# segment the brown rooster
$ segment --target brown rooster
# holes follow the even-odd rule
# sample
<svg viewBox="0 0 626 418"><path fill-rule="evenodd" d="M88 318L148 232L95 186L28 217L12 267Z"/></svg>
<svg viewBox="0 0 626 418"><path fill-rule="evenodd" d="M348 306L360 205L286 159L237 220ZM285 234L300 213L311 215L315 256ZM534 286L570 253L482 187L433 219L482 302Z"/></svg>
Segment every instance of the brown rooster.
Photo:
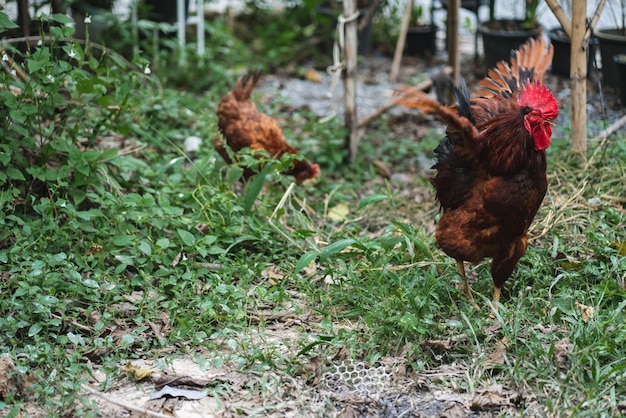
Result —
<svg viewBox="0 0 626 418"><path fill-rule="evenodd" d="M242 149L247 147L253 150L264 150L273 158L279 158L286 153L297 155L298 151L286 143L281 129L277 122L266 114L257 111L255 104L251 100L251 93L260 78L261 73L257 71L252 71L237 80L234 89L223 97L218 107L217 114L220 133L216 134L213 141L215 149L224 159L228 164L233 162L223 142L222 136L235 155ZM314 177L320 172L318 164L312 164L306 160L294 160L293 166L283 174L294 176L297 183ZM247 169L243 174L246 178L255 173Z"/></svg>
<svg viewBox="0 0 626 418"><path fill-rule="evenodd" d="M455 88L457 106L449 107L443 106L420 91L409 87L401 88L395 103L440 115L447 124L447 133L434 152L436 175L431 179L443 212L437 227L436 240L445 253L457 260L457 268L471 303L478 311L465 275L464 260L475 264L486 258L492 258L491 272L494 286L493 302L496 310L503 285L528 247L527 233L547 190L546 166L546 149L551 144L552 122L558 115L558 101L543 83L543 77L553 57L553 46L547 47L545 41L532 39L512 53L510 63L501 62L479 83L480 89L472 100L463 81L460 89Z"/></svg>

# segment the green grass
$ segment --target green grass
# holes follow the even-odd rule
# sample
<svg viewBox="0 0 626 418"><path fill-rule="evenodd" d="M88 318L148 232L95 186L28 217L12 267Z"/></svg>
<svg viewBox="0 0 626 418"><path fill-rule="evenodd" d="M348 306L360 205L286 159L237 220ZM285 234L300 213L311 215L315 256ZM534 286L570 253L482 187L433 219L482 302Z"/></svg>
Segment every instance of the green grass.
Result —
<svg viewBox="0 0 626 418"><path fill-rule="evenodd" d="M420 159L431 157L439 135L430 132L421 140L393 135L394 119L384 116L366 131L357 163L347 166L342 163L344 129L338 120L320 124L315 116L301 109L286 116L274 108L263 109L277 118L305 155L322 166L322 177L311 183L290 187L291 180L276 173L284 161L269 166L265 177L242 186L237 180L241 170L225 166L209 145L216 128L214 112L224 81L224 72L216 74L216 88L200 95L166 87L161 89L118 63L85 61L92 71L70 70L64 61L35 56L65 79L69 95L60 120L54 119L56 102L38 101L42 114L28 106L39 90L22 85L25 95L12 99L2 116L11 158L0 158L6 174L0 199L3 223L0 239L0 354L10 356L27 382L22 393L0 399L0 410L27 414L27 404L37 404L47 416L59 416L63 410L77 416L96 416L98 410L79 388L98 370L107 376L99 388L105 392L125 378L120 366L133 359L191 355L201 368L229 366L256 376L271 371L295 378L317 357L327 366L337 354L373 364L388 356L402 356L414 374L454 364L467 371L464 376L430 382L468 394L497 383L520 395L517 410L554 416L618 416L626 394L626 336L624 276L626 269L624 191L626 156L623 135L590 147L587 167L570 164L567 138L558 138L549 152L549 190L531 231L531 245L505 289L499 311L490 311L492 285L487 263L470 268L481 312L475 312L460 289L454 262L436 247L433 230L439 211ZM283 347L267 335L274 321L293 315L310 319L294 325ZM180 150L185 137L194 134L206 141L191 163ZM395 173L409 174L407 181L377 177L373 161L381 161ZM35 72L36 87L64 97ZM113 151L101 148L101 137L117 137ZM494 364L492 354L504 344L505 354ZM54 136L55 140L39 148L36 138ZM4 85L13 83L5 73ZM215 391L229 391L224 384Z"/></svg>

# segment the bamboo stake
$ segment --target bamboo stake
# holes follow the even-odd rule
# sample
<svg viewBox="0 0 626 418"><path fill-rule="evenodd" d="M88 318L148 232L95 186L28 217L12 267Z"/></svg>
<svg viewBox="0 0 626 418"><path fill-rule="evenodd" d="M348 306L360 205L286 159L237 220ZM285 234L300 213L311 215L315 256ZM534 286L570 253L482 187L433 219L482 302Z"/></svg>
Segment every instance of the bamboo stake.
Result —
<svg viewBox="0 0 626 418"><path fill-rule="evenodd" d="M587 45L585 41L586 25L586 12L587 0L580 0L573 2L572 15L571 38L571 52L570 73L572 93L572 150L574 154L579 154L585 158L587 146L586 118L587 116L586 108L587 98L586 82L587 72Z"/></svg>
<svg viewBox="0 0 626 418"><path fill-rule="evenodd" d="M447 31L448 65L452 68L454 84L459 86L460 80L460 51L458 41L459 14L460 4L460 0L450 0L448 4L447 13ZM449 92L449 100L452 104L454 101L454 95L452 91Z"/></svg>
<svg viewBox="0 0 626 418"><path fill-rule="evenodd" d="M572 31L571 26L571 22L570 20L557 0L545 0L547 4L559 22L561 26L566 33L571 40L571 35Z"/></svg>
<svg viewBox="0 0 626 418"><path fill-rule="evenodd" d="M590 142L598 142L602 140L611 135L620 129L622 126L626 125L626 115L624 115L605 130L594 138L590 139Z"/></svg>
<svg viewBox="0 0 626 418"><path fill-rule="evenodd" d="M408 30L411 14L413 4L413 0L407 0L405 11L401 22L401 26L400 31L397 42L391 69L390 78L391 82L396 82L398 75L401 62L406 39L406 35Z"/></svg>
<svg viewBox="0 0 626 418"><path fill-rule="evenodd" d="M568 16L567 16L558 2L558 0L546 0L546 3L549 7L559 22L569 38L571 39L571 22ZM596 9L585 34L585 42L588 42L591 36L593 28L595 27L600 17L601 13L606 3L606 0L600 0L597 5Z"/></svg>
<svg viewBox="0 0 626 418"><path fill-rule="evenodd" d="M586 0L573 1L572 18L570 22L557 0L546 0L546 2L571 40L571 52L570 73L572 93L572 151L585 157L587 147L586 98L587 54L588 43L593 29L597 23L601 12L607 0L600 0L587 28L586 21Z"/></svg>
<svg viewBox="0 0 626 418"><path fill-rule="evenodd" d="M348 156L349 162L354 162L357 155L359 140L357 125L356 88L357 64L358 45L357 32L357 7L356 0L345 0L343 3L344 7L343 18L345 21L345 42L343 54L345 62L344 85L345 122L348 133L346 139L346 145L349 152Z"/></svg>

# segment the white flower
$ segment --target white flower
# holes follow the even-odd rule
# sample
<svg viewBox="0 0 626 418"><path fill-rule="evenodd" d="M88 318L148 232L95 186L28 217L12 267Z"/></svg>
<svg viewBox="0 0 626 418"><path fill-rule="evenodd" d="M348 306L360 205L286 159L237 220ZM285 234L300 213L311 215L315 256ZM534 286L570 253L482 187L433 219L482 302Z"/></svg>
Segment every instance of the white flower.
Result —
<svg viewBox="0 0 626 418"><path fill-rule="evenodd" d="M146 66L144 70L144 74L147 75L151 74L151 70L150 70L149 66Z"/></svg>
<svg viewBox="0 0 626 418"><path fill-rule="evenodd" d="M43 43L42 39L39 39L37 43L37 46L42 46L43 44Z"/></svg>
<svg viewBox="0 0 626 418"><path fill-rule="evenodd" d="M54 82L55 80L54 75L53 77L50 73L48 76L47 74L47 77L50 82Z"/></svg>
<svg viewBox="0 0 626 418"><path fill-rule="evenodd" d="M75 58L77 55L75 51L76 50L71 49L69 53L68 54L69 57L71 58Z"/></svg>
<svg viewBox="0 0 626 418"><path fill-rule="evenodd" d="M4 62L10 61L9 60L9 56L5 53L4 55L3 53L2 60Z"/></svg>
<svg viewBox="0 0 626 418"><path fill-rule="evenodd" d="M86 15L84 21L85 24L90 24L91 22L91 17L90 15Z"/></svg>
<svg viewBox="0 0 626 418"><path fill-rule="evenodd" d="M11 73L12 76L16 76L16 70L14 69L12 69L10 73Z"/></svg>

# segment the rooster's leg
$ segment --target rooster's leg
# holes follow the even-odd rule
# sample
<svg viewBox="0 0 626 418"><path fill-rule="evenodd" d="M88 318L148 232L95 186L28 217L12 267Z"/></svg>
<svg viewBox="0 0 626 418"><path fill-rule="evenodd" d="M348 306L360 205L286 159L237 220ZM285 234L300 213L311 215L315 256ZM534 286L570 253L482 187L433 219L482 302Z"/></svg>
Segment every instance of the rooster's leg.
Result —
<svg viewBox="0 0 626 418"><path fill-rule="evenodd" d="M475 303L473 296L472 291L470 287L466 276L465 271L464 265L462 260L457 260L457 269L459 273L463 280L463 287L468 297L470 302L474 308L478 311L480 311L480 307Z"/></svg>
<svg viewBox="0 0 626 418"><path fill-rule="evenodd" d="M496 311L498 310L498 306L500 297L501 289L502 288L498 287L494 284L493 301L493 306Z"/></svg>

